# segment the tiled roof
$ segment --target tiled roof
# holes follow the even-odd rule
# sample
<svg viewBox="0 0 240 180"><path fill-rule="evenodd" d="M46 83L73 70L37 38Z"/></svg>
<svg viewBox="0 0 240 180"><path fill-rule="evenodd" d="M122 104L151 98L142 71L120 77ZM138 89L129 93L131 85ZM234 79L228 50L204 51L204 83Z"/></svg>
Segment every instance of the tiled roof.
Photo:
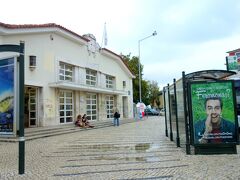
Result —
<svg viewBox="0 0 240 180"><path fill-rule="evenodd" d="M26 29L43 28L58 28L67 32L84 40L88 42L89 40L70 30L60 25L54 23L40 24L24 24L20 25L10 24L1 23L0 21L0 27L3 27L7 29Z"/></svg>
<svg viewBox="0 0 240 180"><path fill-rule="evenodd" d="M114 54L114 55L119 57L121 59L123 58L119 55L115 53L108 49L104 48L101 48L106 51L107 51L112 54Z"/></svg>
<svg viewBox="0 0 240 180"><path fill-rule="evenodd" d="M228 53L231 53L240 52L240 48L230 51L226 52Z"/></svg>
<svg viewBox="0 0 240 180"><path fill-rule="evenodd" d="M127 68L132 74L134 77L135 75L135 73L131 70L129 66L123 58L122 56L115 53L108 49L104 48L101 48L104 50L120 58L121 60Z"/></svg>
<svg viewBox="0 0 240 180"><path fill-rule="evenodd" d="M60 25L54 23L40 24L23 24L19 25L15 24L7 24L0 22L0 27L2 27L8 29L26 29L43 28L58 28L75 36L88 42L89 40L86 38L66 28ZM109 50L110 49L103 48L103 49L112 54L120 58L124 64L131 73L134 74L130 69L128 65L124 61L121 56Z"/></svg>

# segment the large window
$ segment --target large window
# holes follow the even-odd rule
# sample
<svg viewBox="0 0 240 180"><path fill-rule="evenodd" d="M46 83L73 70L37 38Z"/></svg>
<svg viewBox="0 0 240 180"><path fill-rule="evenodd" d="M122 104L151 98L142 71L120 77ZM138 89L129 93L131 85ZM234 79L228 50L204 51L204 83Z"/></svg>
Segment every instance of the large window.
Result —
<svg viewBox="0 0 240 180"><path fill-rule="evenodd" d="M91 70L90 69L86 69L86 84L92 86L96 86L97 80L97 71Z"/></svg>
<svg viewBox="0 0 240 180"><path fill-rule="evenodd" d="M86 104L87 116L89 119L90 120L96 120L97 118L97 95L95 94L88 94L86 100Z"/></svg>
<svg viewBox="0 0 240 180"><path fill-rule="evenodd" d="M73 81L73 66L65 63L60 62L59 75L59 80L64 81Z"/></svg>
<svg viewBox="0 0 240 180"><path fill-rule="evenodd" d="M106 96L105 99L106 108L107 114L107 118L113 118L113 111L112 111L114 103L114 97L109 95L110 96Z"/></svg>
<svg viewBox="0 0 240 180"><path fill-rule="evenodd" d="M106 75L106 88L108 88L113 89L114 85L114 77L112 76Z"/></svg>
<svg viewBox="0 0 240 180"><path fill-rule="evenodd" d="M59 109L60 123L64 123L73 122L73 95L72 91L60 91L59 100Z"/></svg>

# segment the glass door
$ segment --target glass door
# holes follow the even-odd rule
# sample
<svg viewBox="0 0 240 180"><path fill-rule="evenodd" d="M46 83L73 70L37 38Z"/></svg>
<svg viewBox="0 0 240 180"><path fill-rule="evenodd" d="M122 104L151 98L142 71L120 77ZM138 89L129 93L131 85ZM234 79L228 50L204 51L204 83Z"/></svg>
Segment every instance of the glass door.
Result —
<svg viewBox="0 0 240 180"><path fill-rule="evenodd" d="M59 109L60 121L61 125L63 123L68 123L73 122L73 92L71 91L60 91L59 102Z"/></svg>
<svg viewBox="0 0 240 180"><path fill-rule="evenodd" d="M95 94L88 94L86 100L87 118L88 116L89 120L96 120L97 118L97 95Z"/></svg>
<svg viewBox="0 0 240 180"><path fill-rule="evenodd" d="M37 126L37 89L35 88L30 88L29 91L29 104L28 102L29 108L29 127L32 127Z"/></svg>
<svg viewBox="0 0 240 180"><path fill-rule="evenodd" d="M107 114L107 118L113 118L113 112L112 108L113 110L114 101L114 97L109 95L105 97L105 101Z"/></svg>

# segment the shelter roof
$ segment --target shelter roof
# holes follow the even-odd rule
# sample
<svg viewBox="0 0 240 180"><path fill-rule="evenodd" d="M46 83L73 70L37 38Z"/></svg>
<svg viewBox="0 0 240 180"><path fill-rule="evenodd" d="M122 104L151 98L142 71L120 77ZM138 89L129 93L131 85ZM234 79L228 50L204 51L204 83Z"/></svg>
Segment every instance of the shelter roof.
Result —
<svg viewBox="0 0 240 180"><path fill-rule="evenodd" d="M204 71L199 71L191 73L185 75L185 79L191 81L210 80L221 80L226 78L232 75L236 74L237 73L233 71L221 70L202 70Z"/></svg>

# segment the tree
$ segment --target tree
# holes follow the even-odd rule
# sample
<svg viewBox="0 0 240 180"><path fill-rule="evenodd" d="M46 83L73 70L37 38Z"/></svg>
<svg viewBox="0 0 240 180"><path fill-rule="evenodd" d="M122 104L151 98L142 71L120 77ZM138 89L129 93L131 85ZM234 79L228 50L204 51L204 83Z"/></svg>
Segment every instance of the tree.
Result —
<svg viewBox="0 0 240 180"><path fill-rule="evenodd" d="M143 101L146 105L150 104L149 97L149 85L148 81L142 79L142 85L141 83L142 91L142 103Z"/></svg>
<svg viewBox="0 0 240 180"><path fill-rule="evenodd" d="M122 55L123 59L128 66L132 73L134 73L135 77L135 79L133 79L133 100L135 103L139 102L139 58L135 56L134 55L131 59L130 54L128 55ZM143 80L141 81L142 89L141 87L142 91L142 97L145 93L146 95L146 88L147 90L146 84ZM142 74L143 67L144 66L140 64L140 71Z"/></svg>
<svg viewBox="0 0 240 180"><path fill-rule="evenodd" d="M149 95L149 100L151 105L153 106L157 105L159 108L160 102L159 97L160 91L158 85L159 84L155 81L148 81L149 85L148 83L149 89L148 91Z"/></svg>
<svg viewBox="0 0 240 180"><path fill-rule="evenodd" d="M157 101L159 98L159 90L158 85L156 81L152 81L152 82L144 80L145 79L141 78L141 83L142 101L146 104L150 104L154 106ZM126 55L122 55L123 59L128 66L131 71L132 72L133 72L136 78L134 79L133 80L133 100L135 103L139 102L139 58L135 56L134 56L131 58L130 54ZM140 62L140 72L142 75L143 70L143 66Z"/></svg>

